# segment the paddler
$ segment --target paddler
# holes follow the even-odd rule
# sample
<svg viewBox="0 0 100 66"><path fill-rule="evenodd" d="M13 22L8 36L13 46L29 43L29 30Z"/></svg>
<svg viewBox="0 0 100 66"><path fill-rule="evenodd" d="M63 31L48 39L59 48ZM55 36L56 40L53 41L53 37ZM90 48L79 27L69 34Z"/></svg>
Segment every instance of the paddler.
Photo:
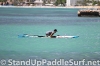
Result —
<svg viewBox="0 0 100 66"><path fill-rule="evenodd" d="M51 37L51 38L55 36L53 36L57 31L57 29L52 30L54 31L47 31L46 34L47 37Z"/></svg>

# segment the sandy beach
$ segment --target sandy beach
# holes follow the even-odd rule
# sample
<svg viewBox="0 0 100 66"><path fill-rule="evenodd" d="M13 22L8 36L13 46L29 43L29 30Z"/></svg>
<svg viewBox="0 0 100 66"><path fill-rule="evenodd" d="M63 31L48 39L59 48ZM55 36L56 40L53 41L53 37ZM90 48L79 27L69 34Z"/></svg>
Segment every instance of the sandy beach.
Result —
<svg viewBox="0 0 100 66"><path fill-rule="evenodd" d="M100 8L100 6L64 6L66 7L60 6L0 6L1 7L9 8L7 7L16 8Z"/></svg>

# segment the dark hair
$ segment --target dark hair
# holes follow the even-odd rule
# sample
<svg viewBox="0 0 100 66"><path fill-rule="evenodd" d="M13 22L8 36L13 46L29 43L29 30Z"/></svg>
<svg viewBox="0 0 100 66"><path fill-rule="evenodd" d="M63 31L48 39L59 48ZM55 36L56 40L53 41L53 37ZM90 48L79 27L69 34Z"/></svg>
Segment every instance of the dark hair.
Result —
<svg viewBox="0 0 100 66"><path fill-rule="evenodd" d="M57 29L55 29L53 30L57 32Z"/></svg>

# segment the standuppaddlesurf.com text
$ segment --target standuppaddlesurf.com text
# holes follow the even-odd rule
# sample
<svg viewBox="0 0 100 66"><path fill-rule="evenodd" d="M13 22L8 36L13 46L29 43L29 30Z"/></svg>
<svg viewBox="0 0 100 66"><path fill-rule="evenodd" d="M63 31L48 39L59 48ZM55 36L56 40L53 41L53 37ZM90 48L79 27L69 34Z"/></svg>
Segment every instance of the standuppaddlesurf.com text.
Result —
<svg viewBox="0 0 100 66"><path fill-rule="evenodd" d="M87 65L89 66L92 65L100 66L100 60L92 61L87 61L86 59L78 60L71 59L67 60L62 59L56 60L58 59L51 60L43 59L39 60L35 59L21 60L17 60L11 59L6 60L2 59L1 61L0 59L0 65L4 65L2 66L6 65L11 66L16 66L20 65L31 66L29 65L34 66L45 66L43 65L52 66L66 66L73 65L77 66L82 65L80 66L84 65L82 66Z"/></svg>

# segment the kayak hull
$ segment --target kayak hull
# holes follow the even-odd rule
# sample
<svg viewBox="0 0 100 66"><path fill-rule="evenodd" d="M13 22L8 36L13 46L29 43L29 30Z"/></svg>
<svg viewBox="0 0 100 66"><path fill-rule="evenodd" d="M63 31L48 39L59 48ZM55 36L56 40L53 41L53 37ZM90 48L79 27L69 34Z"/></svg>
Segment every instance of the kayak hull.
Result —
<svg viewBox="0 0 100 66"><path fill-rule="evenodd" d="M20 38L25 38L29 37L36 38L78 38L80 36L55 36L49 37L36 35L30 35L26 34L22 34L17 36Z"/></svg>

